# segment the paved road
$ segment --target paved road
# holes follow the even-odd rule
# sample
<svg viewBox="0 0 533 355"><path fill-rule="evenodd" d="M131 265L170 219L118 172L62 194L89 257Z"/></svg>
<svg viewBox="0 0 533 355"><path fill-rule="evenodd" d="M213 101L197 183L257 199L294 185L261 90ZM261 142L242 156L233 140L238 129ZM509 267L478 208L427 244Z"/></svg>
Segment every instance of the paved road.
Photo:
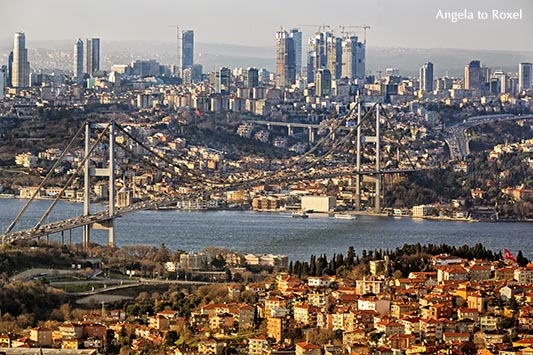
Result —
<svg viewBox="0 0 533 355"><path fill-rule="evenodd" d="M468 129L475 126L496 121L505 121L519 119L529 119L533 118L533 115L519 115L517 116L509 114L498 114L496 115L491 115L475 116L470 118L464 122L451 126L446 129L446 133L445 140L449 147L452 161L453 160L461 159L470 153L469 144L469 140L465 134Z"/></svg>

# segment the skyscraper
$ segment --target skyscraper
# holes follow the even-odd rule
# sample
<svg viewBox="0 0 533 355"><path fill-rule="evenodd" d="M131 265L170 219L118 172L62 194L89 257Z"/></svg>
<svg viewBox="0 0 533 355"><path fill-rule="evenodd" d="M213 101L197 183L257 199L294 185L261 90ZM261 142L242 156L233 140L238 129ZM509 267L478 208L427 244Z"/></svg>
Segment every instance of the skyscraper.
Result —
<svg viewBox="0 0 533 355"><path fill-rule="evenodd" d="M83 41L79 38L74 45L73 62L73 80L78 84L80 84L83 80Z"/></svg>
<svg viewBox="0 0 533 355"><path fill-rule="evenodd" d="M86 39L86 72L92 76L94 72L99 71L100 69L100 39L98 38Z"/></svg>
<svg viewBox="0 0 533 355"><path fill-rule="evenodd" d="M365 77L365 57L364 44L358 41L358 36L346 36L342 42L342 77L346 77L350 79L361 78Z"/></svg>
<svg viewBox="0 0 533 355"><path fill-rule="evenodd" d="M316 74L315 82L316 88L316 96L324 97L332 95L331 94L331 89L332 77L331 73L329 69L319 69Z"/></svg>
<svg viewBox="0 0 533 355"><path fill-rule="evenodd" d="M194 31L190 30L182 31L182 55L181 57L182 61L182 65L181 69L184 70L188 68L192 68L194 63Z"/></svg>
<svg viewBox="0 0 533 355"><path fill-rule="evenodd" d="M230 92L231 75L231 71L229 68L223 67L220 70L215 73L215 88L216 92L221 94L224 95L228 95Z"/></svg>
<svg viewBox="0 0 533 355"><path fill-rule="evenodd" d="M276 77L277 87L285 87L294 84L296 80L295 61L294 39L284 30L281 30L276 33L277 45Z"/></svg>
<svg viewBox="0 0 533 355"><path fill-rule="evenodd" d="M434 75L433 64L430 62L426 62L420 69L420 90L425 93L428 93L433 91L433 79Z"/></svg>
<svg viewBox="0 0 533 355"><path fill-rule="evenodd" d="M496 70L493 74L493 78L497 79L499 83L498 85L500 90L501 91L498 92L503 94L508 92L509 85L508 84L508 78L504 71L502 70Z"/></svg>
<svg viewBox="0 0 533 355"><path fill-rule="evenodd" d="M29 85L30 63L29 65L28 59L27 50L25 46L25 34L22 32L17 32L14 36L13 65L12 63L12 87L28 87Z"/></svg>
<svg viewBox="0 0 533 355"><path fill-rule="evenodd" d="M327 39L327 68L330 72L332 77L333 78L337 79L341 77L342 67L342 39L338 37L330 36Z"/></svg>
<svg viewBox="0 0 533 355"><path fill-rule="evenodd" d="M531 89L532 87L532 63L525 63L525 62L519 64L519 72L518 81L519 79L518 89L519 91Z"/></svg>
<svg viewBox="0 0 533 355"><path fill-rule="evenodd" d="M297 77L302 75L302 32L298 29L293 29L290 31L290 35L294 42L295 58L295 69Z"/></svg>
<svg viewBox="0 0 533 355"><path fill-rule="evenodd" d="M7 68L4 64L4 66L0 67L0 100L2 100L3 99L6 85L6 74Z"/></svg>
<svg viewBox="0 0 533 355"><path fill-rule="evenodd" d="M6 76L6 86L8 87L12 87L12 81L13 63L13 51L11 51L8 57L8 62Z"/></svg>
<svg viewBox="0 0 533 355"><path fill-rule="evenodd" d="M245 88L251 88L258 87L259 83L259 72L257 68L249 68L243 71L243 83Z"/></svg>
<svg viewBox="0 0 533 355"><path fill-rule="evenodd" d="M482 74L481 65L479 60L474 60L465 66L464 85L464 89L476 91L479 93L481 92L482 84Z"/></svg>
<svg viewBox="0 0 533 355"><path fill-rule="evenodd" d="M319 70L317 69L325 68L327 64L327 39L333 35L329 32L317 32L314 36L309 39L309 48L307 60L307 80L309 83L314 81L316 72Z"/></svg>

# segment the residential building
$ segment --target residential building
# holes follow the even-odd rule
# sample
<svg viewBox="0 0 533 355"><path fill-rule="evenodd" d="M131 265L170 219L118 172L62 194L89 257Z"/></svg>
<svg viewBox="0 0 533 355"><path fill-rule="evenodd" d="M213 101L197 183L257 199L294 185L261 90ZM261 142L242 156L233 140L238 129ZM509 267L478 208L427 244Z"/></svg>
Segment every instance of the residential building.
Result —
<svg viewBox="0 0 533 355"><path fill-rule="evenodd" d="M299 342L301 343L296 343L295 354L296 355L321 355L322 353L322 347L317 345L312 344L305 342Z"/></svg>
<svg viewBox="0 0 533 355"><path fill-rule="evenodd" d="M52 330L48 328L42 327L38 327L30 329L30 339L36 342L37 343L41 346L46 347L52 346Z"/></svg>

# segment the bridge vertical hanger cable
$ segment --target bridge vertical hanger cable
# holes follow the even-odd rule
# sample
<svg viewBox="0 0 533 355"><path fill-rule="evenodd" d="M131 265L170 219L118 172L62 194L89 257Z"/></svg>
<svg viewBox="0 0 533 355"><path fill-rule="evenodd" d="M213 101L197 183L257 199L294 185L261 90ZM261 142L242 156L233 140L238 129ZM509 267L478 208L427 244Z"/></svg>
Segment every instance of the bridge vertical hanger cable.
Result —
<svg viewBox="0 0 533 355"><path fill-rule="evenodd" d="M43 215L39 221L34 228L37 229L39 228L55 206L64 192L70 185L79 172L83 167L84 163L88 160L90 156L97 146L103 139L107 130L108 130L111 124L112 123L108 123L100 134L98 138L84 158L79 164L75 171L67 181L52 203Z"/></svg>
<svg viewBox="0 0 533 355"><path fill-rule="evenodd" d="M377 104L374 104L371 110L367 111L361 120L352 130L330 149L327 152L320 156L315 158L315 160L311 162L304 167L280 177L277 174L291 168L303 160L304 156L309 156L310 151L301 156L298 160L290 164L282 170L281 169L277 170L267 177L257 178L249 180L225 187L229 189L237 187L241 188L246 187L253 183L263 181L267 183L274 181L282 181L285 179L290 179L302 171L310 168L317 164L343 144L347 142L347 138L370 117L370 115ZM355 110L353 109L343 117L329 134L321 139L314 148L318 149L318 145L334 134L334 133L346 120L349 115Z"/></svg>
<svg viewBox="0 0 533 355"><path fill-rule="evenodd" d="M76 140L80 135L83 131L84 125L82 125L60 156L56 161L45 177L34 192L33 191L32 195L17 215L13 221L8 227L4 234L9 234L19 220L25 212L29 206L34 200L37 196L39 192L49 180L55 170L63 160L66 154L70 151Z"/></svg>
<svg viewBox="0 0 533 355"><path fill-rule="evenodd" d="M413 170L416 170L416 166L415 165L405 150L404 154L407 159ZM396 134L394 135L396 139L398 144L401 146L399 147L406 149L405 145L401 142L401 141ZM390 124L390 118L386 110L382 107L383 111L383 113L388 123L389 122Z"/></svg>

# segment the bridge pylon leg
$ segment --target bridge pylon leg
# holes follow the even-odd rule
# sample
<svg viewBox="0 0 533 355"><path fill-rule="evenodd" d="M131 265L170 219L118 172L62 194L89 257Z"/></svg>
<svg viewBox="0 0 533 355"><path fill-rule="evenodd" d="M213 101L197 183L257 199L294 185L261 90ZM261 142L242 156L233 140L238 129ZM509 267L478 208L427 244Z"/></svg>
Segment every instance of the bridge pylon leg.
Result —
<svg viewBox="0 0 533 355"><path fill-rule="evenodd" d="M86 225L82 228L84 228L83 238L83 242L82 244L84 249L88 247L90 242L90 225Z"/></svg>
<svg viewBox="0 0 533 355"><path fill-rule="evenodd" d="M114 240L114 220L110 220L110 226L108 230L108 245L112 247L115 245Z"/></svg>

